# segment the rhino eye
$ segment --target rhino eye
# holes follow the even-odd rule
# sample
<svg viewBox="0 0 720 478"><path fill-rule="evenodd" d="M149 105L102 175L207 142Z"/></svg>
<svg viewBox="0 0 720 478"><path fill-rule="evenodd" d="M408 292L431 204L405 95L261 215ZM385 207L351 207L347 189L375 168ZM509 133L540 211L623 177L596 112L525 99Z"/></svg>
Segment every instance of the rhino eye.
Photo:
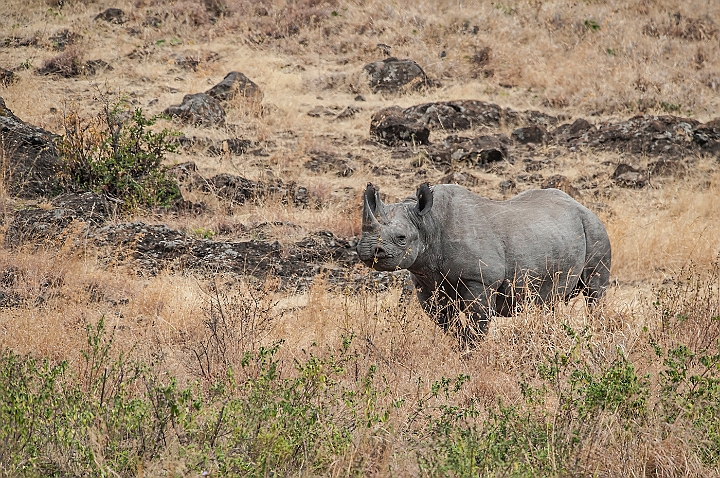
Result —
<svg viewBox="0 0 720 478"><path fill-rule="evenodd" d="M407 237L404 235L400 235L396 237L397 242L401 245L405 245L407 242Z"/></svg>

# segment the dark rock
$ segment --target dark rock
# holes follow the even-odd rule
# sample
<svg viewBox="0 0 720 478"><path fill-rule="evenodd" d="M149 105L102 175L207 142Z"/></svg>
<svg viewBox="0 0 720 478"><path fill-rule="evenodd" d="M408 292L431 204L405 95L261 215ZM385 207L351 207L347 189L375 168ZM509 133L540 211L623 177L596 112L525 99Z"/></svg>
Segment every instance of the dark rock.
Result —
<svg viewBox="0 0 720 478"><path fill-rule="evenodd" d="M314 172L323 174L335 170L338 176L347 177L352 175L355 171L355 170L348 158L340 158L331 153L323 151L310 151L309 153L310 159L304 163L304 167Z"/></svg>
<svg viewBox="0 0 720 478"><path fill-rule="evenodd" d="M347 269L358 262L354 243L337 237L329 232L316 232L293 244L282 246L277 242L258 241L232 242L219 242L206 239L197 239L179 231L171 229L164 225L149 225L141 223L126 223L106 226L92 232L90 236L98 246L112 249L114 260L133 260L147 270L156 272L163 268L175 265L183 268L194 269L214 274L218 272L231 272L263 278L269 276L280 277L285 286L306 288L312 279L320 274L337 283L344 279ZM328 267L327 262L333 262L342 268Z"/></svg>
<svg viewBox="0 0 720 478"><path fill-rule="evenodd" d="M542 181L541 188L546 189L553 188L561 190L569 195L574 198L578 198L580 194L578 189L571 184L570 180L566 177L562 175L554 175Z"/></svg>
<svg viewBox="0 0 720 478"><path fill-rule="evenodd" d="M278 197L284 202L298 206L314 206L317 201L312 201L306 188L297 186L294 182L284 183L281 179L276 179L266 182L253 180L230 174L219 174L207 180L203 190L214 193L219 197L240 204L259 200L268 197Z"/></svg>
<svg viewBox="0 0 720 478"><path fill-rule="evenodd" d="M578 117L572 124L565 124L561 125L551 132L550 135L558 142L567 142L581 137L581 136L594 130L594 126L586 120Z"/></svg>
<svg viewBox="0 0 720 478"><path fill-rule="evenodd" d="M471 60L475 65L479 67L483 67L487 66L490 62L491 58L491 48L486 46L479 49L475 52Z"/></svg>
<svg viewBox="0 0 720 478"><path fill-rule="evenodd" d="M507 125L530 126L539 126L545 129L552 127L558 124L560 118L539 111L531 110L520 112L509 109L505 109L503 112L503 117L504 121Z"/></svg>
<svg viewBox="0 0 720 478"><path fill-rule="evenodd" d="M397 106L386 108L374 114L371 119L370 131L370 135L386 145L392 146L402 144L429 144L429 137L430 131L428 127L422 123L408 118L403 114L403 110Z"/></svg>
<svg viewBox="0 0 720 478"><path fill-rule="evenodd" d="M527 144L529 143L540 144L544 143L546 133L545 129L540 126L527 126L525 127L517 128L512 132L511 136L513 140L521 144Z"/></svg>
<svg viewBox="0 0 720 478"><path fill-rule="evenodd" d="M204 93L186 95L180 105L174 105L167 108L163 113L180 118L183 122L195 125L210 126L222 126L225 122L225 112L218 100Z"/></svg>
<svg viewBox="0 0 720 478"><path fill-rule="evenodd" d="M384 60L367 64L363 69L370 76L370 87L376 92L384 91L391 92L398 91L402 89L417 89L425 87L429 87L434 84L427 76L420 66L414 60L406 59L401 60L391 57Z"/></svg>
<svg viewBox="0 0 720 478"><path fill-rule="evenodd" d="M58 178L62 170L62 162L55 148L54 142L57 136L41 128L25 123L14 115L11 110L6 107L4 100L0 96L0 142L3 146L6 164L8 192L12 195L23 198L36 198L44 196L50 196L58 187Z"/></svg>
<svg viewBox="0 0 720 478"><path fill-rule="evenodd" d="M72 45L82 38L82 36L71 31L67 29L65 29L56 33L48 39L52 42L52 46L54 50L64 50L68 45Z"/></svg>
<svg viewBox="0 0 720 478"><path fill-rule="evenodd" d="M362 102L366 101L366 98L362 95L356 95L354 99L355 101Z"/></svg>
<svg viewBox="0 0 720 478"><path fill-rule="evenodd" d="M8 86L18 81L18 77L13 71L2 68L0 68L0 85L4 86Z"/></svg>
<svg viewBox="0 0 720 478"><path fill-rule="evenodd" d="M494 136L484 135L473 138L451 135L446 137L441 145L433 145L427 148L427 153L430 159L434 162L442 164L449 164L455 161L467 161L476 165L483 165L507 159L508 155L507 145L503 140L507 138L503 136Z"/></svg>
<svg viewBox="0 0 720 478"><path fill-rule="evenodd" d="M693 141L700 146L701 150L714 156L720 157L720 118L717 118L709 122L698 126L693 132Z"/></svg>
<svg viewBox="0 0 720 478"><path fill-rule="evenodd" d="M125 15L124 11L118 8L108 8L102 12L95 17L95 21L102 20L110 23L121 24L125 23Z"/></svg>
<svg viewBox="0 0 720 478"><path fill-rule="evenodd" d="M441 129L447 131L467 129L480 126L499 127L503 114L502 108L497 105L480 101L470 100L429 103L414 106L401 111L402 116L425 125L431 129Z"/></svg>
<svg viewBox="0 0 720 478"><path fill-rule="evenodd" d="M524 164L525 164L524 168L526 172L533 172L538 171L550 163L550 161L546 159L536 160L528 158L524 160Z"/></svg>
<svg viewBox="0 0 720 478"><path fill-rule="evenodd" d="M89 75L93 75L101 71L112 71L113 69L108 63L101 59L95 60L90 60L86 62L83 68L85 74Z"/></svg>
<svg viewBox="0 0 720 478"><path fill-rule="evenodd" d="M599 129L593 130L572 144L587 147L626 153L635 155L640 154L680 157L687 155L693 147L693 130L700 124L695 120L671 116L646 116L637 116L623 122L600 125Z"/></svg>
<svg viewBox="0 0 720 478"><path fill-rule="evenodd" d="M6 37L0 41L0 46L18 48L23 47L36 46L38 43L38 37L27 37L23 38L19 37Z"/></svg>
<svg viewBox="0 0 720 478"><path fill-rule="evenodd" d="M225 78L219 83L206 91L206 94L220 101L229 101L236 97L243 97L258 100L262 100L262 93L257 85L241 72L234 71L227 74Z"/></svg>
<svg viewBox="0 0 720 478"><path fill-rule="evenodd" d="M209 155L220 156L225 154L240 155L245 154L249 148L254 147L257 143L250 140L238 138L230 138L224 140L216 141L208 148L207 152Z"/></svg>
<svg viewBox="0 0 720 478"><path fill-rule="evenodd" d="M612 177L619 186L630 188L641 188L647 186L647 174L627 164L621 163L616 168L612 175Z"/></svg>
<svg viewBox="0 0 720 478"><path fill-rule="evenodd" d="M14 247L30 242L35 243L43 242L47 240L64 240L67 232L72 233L73 231L67 231L68 226L74 222L82 223L78 232L87 231L90 226L100 226L106 221L112 212L112 208L107 200L90 192L80 194L68 193L59 196L52 201L53 208L48 210L40 209L30 209L17 212L5 235L4 241L7 246Z"/></svg>

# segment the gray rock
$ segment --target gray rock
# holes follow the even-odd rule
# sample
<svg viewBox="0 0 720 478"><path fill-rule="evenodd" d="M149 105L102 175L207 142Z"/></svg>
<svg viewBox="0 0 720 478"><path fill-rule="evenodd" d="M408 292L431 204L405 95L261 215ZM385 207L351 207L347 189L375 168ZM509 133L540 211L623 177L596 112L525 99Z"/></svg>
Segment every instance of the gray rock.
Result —
<svg viewBox="0 0 720 478"><path fill-rule="evenodd" d="M403 144L429 144L429 138L430 130L426 125L420 122L409 118L403 114L403 110L399 107L395 106L396 107L386 108L374 114L371 119L370 131L370 135L382 143L391 146Z"/></svg>
<svg viewBox="0 0 720 478"><path fill-rule="evenodd" d="M125 15L124 11L118 8L108 8L102 12L95 17L95 21L102 20L110 23L121 24L125 23Z"/></svg>
<svg viewBox="0 0 720 478"><path fill-rule="evenodd" d="M414 61L410 59L405 59L401 60L391 57L384 60L370 63L364 67L364 71L368 74L370 79L369 84L374 92L394 92L403 89L417 89L425 87L433 86L433 83L427 76L420 66Z"/></svg>
<svg viewBox="0 0 720 478"><path fill-rule="evenodd" d="M211 96L203 93L185 95L180 105L174 105L167 108L164 113L170 116L176 117L189 124L207 126L222 126L225 122L225 112L219 101Z"/></svg>
<svg viewBox="0 0 720 478"><path fill-rule="evenodd" d="M208 90L205 93L220 101L228 101L238 96L258 100L262 100L262 93L257 85L241 72L234 71L227 74L225 78L219 83Z"/></svg>
<svg viewBox="0 0 720 478"><path fill-rule="evenodd" d="M3 147L7 165L9 193L14 196L25 198L36 198L49 196L58 189L58 177L62 170L62 162L56 150L54 143L57 136L50 132L24 122L14 115L10 109L6 106L4 101L0 96L0 143Z"/></svg>

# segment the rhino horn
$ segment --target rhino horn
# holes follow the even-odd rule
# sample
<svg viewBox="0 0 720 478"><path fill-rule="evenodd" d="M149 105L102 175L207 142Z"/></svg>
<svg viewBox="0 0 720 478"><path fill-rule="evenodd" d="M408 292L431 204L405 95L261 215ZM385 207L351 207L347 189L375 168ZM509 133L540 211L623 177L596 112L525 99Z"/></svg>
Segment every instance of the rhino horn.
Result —
<svg viewBox="0 0 720 478"><path fill-rule="evenodd" d="M380 224L377 218L385 216L384 205L379 196L379 189L371 183L368 183L364 195L363 222L363 230L374 230L380 227Z"/></svg>

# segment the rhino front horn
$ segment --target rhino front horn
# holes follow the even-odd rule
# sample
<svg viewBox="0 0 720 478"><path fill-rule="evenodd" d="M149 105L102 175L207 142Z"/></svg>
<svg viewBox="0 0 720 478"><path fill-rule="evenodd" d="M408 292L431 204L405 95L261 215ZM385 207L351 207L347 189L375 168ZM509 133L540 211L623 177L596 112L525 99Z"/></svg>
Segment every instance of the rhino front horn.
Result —
<svg viewBox="0 0 720 478"><path fill-rule="evenodd" d="M379 189L371 183L368 183L364 195L363 222L363 230L372 230L381 226L377 218L384 216L384 205L379 196Z"/></svg>

